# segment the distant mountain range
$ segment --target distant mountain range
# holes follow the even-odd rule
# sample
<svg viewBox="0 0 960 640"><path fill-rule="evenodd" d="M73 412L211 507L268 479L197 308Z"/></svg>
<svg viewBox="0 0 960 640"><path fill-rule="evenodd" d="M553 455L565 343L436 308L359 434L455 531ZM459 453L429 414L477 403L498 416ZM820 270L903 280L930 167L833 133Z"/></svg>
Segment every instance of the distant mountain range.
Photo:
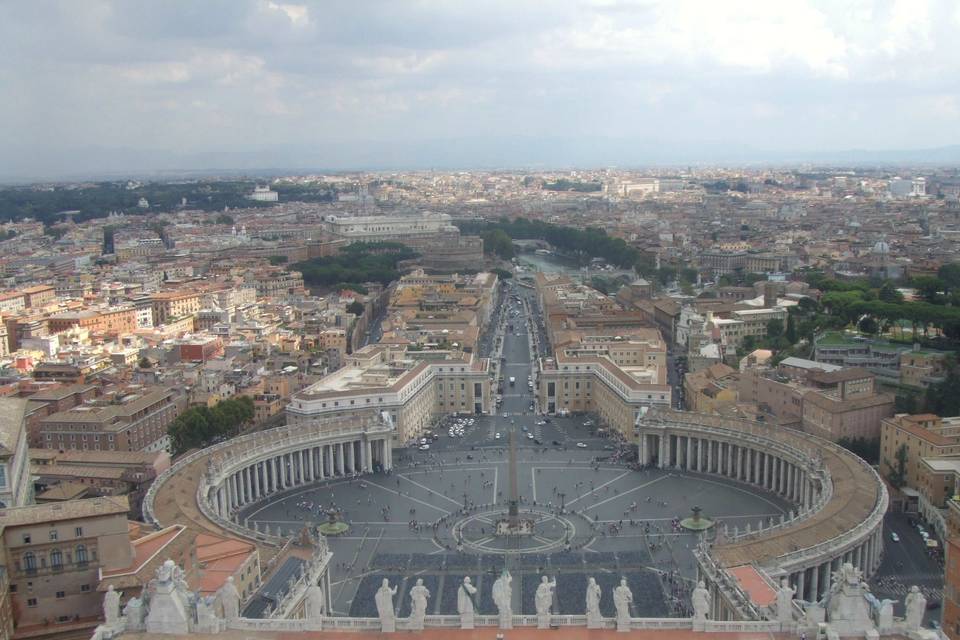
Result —
<svg viewBox="0 0 960 640"><path fill-rule="evenodd" d="M128 148L88 147L49 153L30 148L6 149L0 152L0 180L7 183L67 180L138 178L167 179L184 176L227 175L273 175L361 170L492 169L543 170L576 168L728 165L741 166L785 165L868 166L914 166L919 165L960 166L960 144L924 149L772 151L715 142L690 143L665 140L632 140L620 138L584 139L506 137L386 142L339 142L313 146L281 145L241 151L181 152Z"/></svg>

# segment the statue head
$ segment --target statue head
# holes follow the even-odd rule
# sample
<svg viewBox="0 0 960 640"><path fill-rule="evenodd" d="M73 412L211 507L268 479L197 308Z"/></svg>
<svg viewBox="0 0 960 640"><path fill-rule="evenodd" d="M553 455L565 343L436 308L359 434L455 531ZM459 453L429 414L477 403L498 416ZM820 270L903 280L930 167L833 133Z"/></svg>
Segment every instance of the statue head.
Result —
<svg viewBox="0 0 960 640"><path fill-rule="evenodd" d="M416 586L422 586L423 584L423 580L422 578L418 578L416 582Z"/></svg>
<svg viewBox="0 0 960 640"><path fill-rule="evenodd" d="M228 576L226 582L227 580L227 583L232 585L234 582L234 577L232 576Z"/></svg>
<svg viewBox="0 0 960 640"><path fill-rule="evenodd" d="M699 581L697 585L697 588L701 589L705 589L705 582L703 581Z"/></svg>
<svg viewBox="0 0 960 640"><path fill-rule="evenodd" d="M627 579L624 577L622 577L620 581L620 585L626 587L627 585Z"/></svg>
<svg viewBox="0 0 960 640"><path fill-rule="evenodd" d="M596 582L594 577L590 577L588 581L589 585L593 586Z"/></svg>
<svg viewBox="0 0 960 640"><path fill-rule="evenodd" d="M110 584L108 587L107 592L109 594L113 594L115 591L114 585Z"/></svg>
<svg viewBox="0 0 960 640"><path fill-rule="evenodd" d="M387 588L389 588L389 580L386 578L385 577L382 581L382 587Z"/></svg>
<svg viewBox="0 0 960 640"><path fill-rule="evenodd" d="M469 576L465 576L463 580L464 584L465 584L469 585L471 582L471 580Z"/></svg>
<svg viewBox="0 0 960 640"><path fill-rule="evenodd" d="M785 579L781 579L781 586L782 588L786 588L788 587L788 583L787 579L783 578Z"/></svg>
<svg viewBox="0 0 960 640"><path fill-rule="evenodd" d="M917 585L913 585L912 587L911 585L910 592L913 593L919 593L919 588Z"/></svg>
<svg viewBox="0 0 960 640"><path fill-rule="evenodd" d="M547 576L542 576L541 578L541 582L543 583L547 583L548 581L548 580Z"/></svg>

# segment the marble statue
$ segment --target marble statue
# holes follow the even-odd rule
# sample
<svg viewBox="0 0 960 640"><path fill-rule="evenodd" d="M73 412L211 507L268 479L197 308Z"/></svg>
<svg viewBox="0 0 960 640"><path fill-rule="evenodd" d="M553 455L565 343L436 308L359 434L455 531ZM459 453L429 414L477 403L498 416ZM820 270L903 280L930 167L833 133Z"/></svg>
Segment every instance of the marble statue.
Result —
<svg viewBox="0 0 960 640"><path fill-rule="evenodd" d="M240 595L235 585L233 576L228 576L226 581L217 592L220 600L223 613L223 617L228 623L237 620L240 616L239 610L240 602Z"/></svg>
<svg viewBox="0 0 960 640"><path fill-rule="evenodd" d="M463 582L458 590L457 599L457 611L460 616L462 629L472 629L473 627L475 609L474 605L473 596L478 590L471 583L471 578L468 576L463 578Z"/></svg>
<svg viewBox="0 0 960 640"><path fill-rule="evenodd" d="M105 625L112 628L117 625L120 620L120 604L121 594L115 590L113 585L111 584L104 596L103 605L103 610Z"/></svg>
<svg viewBox="0 0 960 640"><path fill-rule="evenodd" d="M622 578L619 585L613 590L613 598L616 611L617 631L630 631L630 614L629 607L633 600L633 596L632 592L627 584L627 580Z"/></svg>
<svg viewBox="0 0 960 640"><path fill-rule="evenodd" d="M411 606L410 625L410 629L422 630L424 626L424 621L426 613L428 599L431 597L430 591L423 585L423 578L418 578L414 587L410 589Z"/></svg>
<svg viewBox="0 0 960 640"><path fill-rule="evenodd" d="M508 629L512 628L512 576L505 568L494 583L492 589L492 599L497 607L500 618L500 629Z"/></svg>
<svg viewBox="0 0 960 640"><path fill-rule="evenodd" d="M540 585L538 585L535 595L535 607L538 616L549 616L553 598L553 591L556 586L556 582L549 580L547 576L542 576Z"/></svg>
<svg viewBox="0 0 960 640"><path fill-rule="evenodd" d="M176 565L171 559L167 559L157 570L156 580L161 583L167 583L171 581L173 577L173 570Z"/></svg>
<svg viewBox="0 0 960 640"><path fill-rule="evenodd" d="M324 594L322 589L319 585L313 584L306 589L305 600L305 613L307 619L316 622L321 620L325 611Z"/></svg>
<svg viewBox="0 0 960 640"><path fill-rule="evenodd" d="M699 581L692 593L693 619L696 621L705 621L708 616L710 608L710 595L703 581Z"/></svg>
<svg viewBox="0 0 960 640"><path fill-rule="evenodd" d="M777 593L776 607L777 615L777 620L782 623L789 623L793 621L793 597L796 592L789 584L786 579L782 579L780 588Z"/></svg>
<svg viewBox="0 0 960 640"><path fill-rule="evenodd" d="M395 612L393 604L393 597L397 592L397 587L390 588L388 579L384 578L381 586L375 594L375 601L379 619L380 619L382 632L395 632Z"/></svg>
<svg viewBox="0 0 960 640"><path fill-rule="evenodd" d="M215 597L202 596L198 593L196 599L196 631L203 633L218 633L221 629L221 621L217 617L214 611Z"/></svg>
<svg viewBox="0 0 960 640"><path fill-rule="evenodd" d="M880 603L877 614L877 622L878 630L883 634L890 632L893 626L894 618L894 614L893 605L898 601L889 599L883 599Z"/></svg>
<svg viewBox="0 0 960 640"><path fill-rule="evenodd" d="M143 630L144 616L144 612L143 601L139 598L133 596L126 604L123 609L123 616L126 620L126 630L134 632Z"/></svg>
<svg viewBox="0 0 960 640"><path fill-rule="evenodd" d="M145 621L145 629L147 633L155 634L184 635L189 634L195 620L190 591L184 587L185 583L179 575L175 574L176 564L168 558L157 570L156 578L150 582L151 589L146 593L149 597L149 605Z"/></svg>
<svg viewBox="0 0 960 640"><path fill-rule="evenodd" d="M586 593L586 606L587 628L602 628L602 619L600 611L601 588L596 582L595 577L590 577L588 583Z"/></svg>
<svg viewBox="0 0 960 640"><path fill-rule="evenodd" d="M917 585L911 586L911 588L904 601L905 607L905 613L904 624L907 631L914 631L919 630L922 626L923 617L926 610L927 600Z"/></svg>
<svg viewBox="0 0 960 640"><path fill-rule="evenodd" d="M829 593L824 599L826 606L826 618L831 630L842 636L876 633L873 611L876 598L870 594L868 586L862 581L862 572L850 563L844 563L839 570L833 573Z"/></svg>

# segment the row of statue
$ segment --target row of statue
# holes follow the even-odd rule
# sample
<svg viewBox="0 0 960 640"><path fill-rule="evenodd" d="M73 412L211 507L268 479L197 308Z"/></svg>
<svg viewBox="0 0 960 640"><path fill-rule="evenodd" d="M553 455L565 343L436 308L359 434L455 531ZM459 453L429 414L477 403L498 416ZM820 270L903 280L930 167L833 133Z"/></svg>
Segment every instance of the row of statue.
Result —
<svg viewBox="0 0 960 640"><path fill-rule="evenodd" d="M512 575L505 569L493 583L491 595L498 612L501 628L511 628L513 615L512 606ZM388 579L384 578L381 586L375 594L375 602L382 631L391 632L396 630L396 613L393 599L398 590L397 586L391 587ZM469 576L464 578L457 591L457 612L461 619L461 628L473 629L476 606L475 597L478 591ZM534 596L538 626L548 626L555 600L556 581L543 575ZM423 629L430 591L423 583L423 579L419 578L410 590L411 610L408 629ZM630 614L629 608L633 601L633 595L624 577L613 591L613 598L618 626L629 626ZM586 611L589 627L602 627L602 617L600 613L600 603L602 591L595 579L590 577L586 592Z"/></svg>

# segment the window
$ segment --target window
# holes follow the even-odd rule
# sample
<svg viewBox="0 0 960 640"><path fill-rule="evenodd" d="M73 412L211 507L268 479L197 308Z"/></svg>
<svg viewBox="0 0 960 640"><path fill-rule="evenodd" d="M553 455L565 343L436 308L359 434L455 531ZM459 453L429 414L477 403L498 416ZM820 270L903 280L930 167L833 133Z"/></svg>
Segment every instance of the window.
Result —
<svg viewBox="0 0 960 640"><path fill-rule="evenodd" d="M27 606L30 607L36 607L37 605L37 599L35 598L28 598L27 601Z"/></svg>
<svg viewBox="0 0 960 640"><path fill-rule="evenodd" d="M6 465L0 464L0 487L5 487L7 484L6 475Z"/></svg>
<svg viewBox="0 0 960 640"><path fill-rule="evenodd" d="M24 534L23 537L23 544L30 544L31 542L31 536L28 534Z"/></svg>
<svg viewBox="0 0 960 640"><path fill-rule="evenodd" d="M16 593L17 591L17 585L15 584L11 584L10 583L9 588L10 593Z"/></svg>
<svg viewBox="0 0 960 640"><path fill-rule="evenodd" d="M77 564L84 564L88 562L88 557L86 547L83 545L77 545L75 552L75 556Z"/></svg>
<svg viewBox="0 0 960 640"><path fill-rule="evenodd" d="M83 535L83 531L82 527L76 527L75 530L75 537L82 537Z"/></svg>
<svg viewBox="0 0 960 640"><path fill-rule="evenodd" d="M81 592L88 592L91 590L91 586L88 584L82 584L80 588Z"/></svg>
<svg viewBox="0 0 960 640"><path fill-rule="evenodd" d="M23 557L23 563L25 571L30 572L35 572L37 567L35 554L32 552L26 552Z"/></svg>
<svg viewBox="0 0 960 640"><path fill-rule="evenodd" d="M52 541L56 541L58 538L58 533L56 529L51 529L49 532L49 539Z"/></svg>
<svg viewBox="0 0 960 640"><path fill-rule="evenodd" d="M65 592L63 591L57 591L56 594L56 598L59 599L64 599L65 597Z"/></svg>
<svg viewBox="0 0 960 640"><path fill-rule="evenodd" d="M50 562L51 566L54 570L58 570L62 569L63 563L63 557L62 552L58 549L56 549L51 552L50 557Z"/></svg>

